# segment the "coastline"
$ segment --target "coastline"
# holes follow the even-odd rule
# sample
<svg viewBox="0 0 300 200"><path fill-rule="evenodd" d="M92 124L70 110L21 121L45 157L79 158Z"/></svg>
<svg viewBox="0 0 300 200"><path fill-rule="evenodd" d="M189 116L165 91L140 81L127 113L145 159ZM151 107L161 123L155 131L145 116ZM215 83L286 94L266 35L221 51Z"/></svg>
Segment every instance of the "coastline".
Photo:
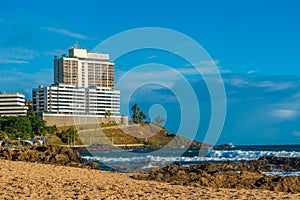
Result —
<svg viewBox="0 0 300 200"><path fill-rule="evenodd" d="M7 149L3 148L0 152L0 197L8 199L97 199L215 199L300 199L298 184L300 177L284 177L280 178L273 176L265 176L256 169L262 170L264 165L286 163L285 169L280 165L280 169L286 170L292 167L297 167L300 162L299 158L282 158L270 157L263 160L235 163L226 162L201 164L190 167L184 167L179 164L169 165L159 170L144 174L140 173L123 173L108 171L100 171L97 163L89 163L76 151L70 148L62 146L57 147L49 146L36 146L28 148ZM240 173L235 173L232 171L240 171Z"/></svg>
<svg viewBox="0 0 300 200"><path fill-rule="evenodd" d="M135 180L129 177L134 174L125 174L113 172L109 172L84 168L77 168L65 166L61 166L46 164L38 164L27 162L0 160L0 184L1 190L0 194L1 198L16 199L108 199L199 199L288 199L300 199L300 194L296 194L280 192L274 192L267 190L223 189L216 189L208 187L195 187L176 185L153 181Z"/></svg>

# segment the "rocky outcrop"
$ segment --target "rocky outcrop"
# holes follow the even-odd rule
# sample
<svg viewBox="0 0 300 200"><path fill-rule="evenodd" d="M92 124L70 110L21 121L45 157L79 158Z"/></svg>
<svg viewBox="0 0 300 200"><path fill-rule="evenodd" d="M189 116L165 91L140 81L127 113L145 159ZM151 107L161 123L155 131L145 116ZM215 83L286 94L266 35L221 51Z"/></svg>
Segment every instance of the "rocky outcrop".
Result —
<svg viewBox="0 0 300 200"><path fill-rule="evenodd" d="M184 167L179 163L167 166L156 171L145 174L133 175L132 177L136 179L161 181L175 184L193 186L207 186L215 188L260 189L287 192L300 192L300 177L296 176L280 177L282 176L268 176L261 173L264 171L281 171L300 170L300 158L288 158L266 157L255 161L248 161L237 163L224 162L201 164L189 167Z"/></svg>
<svg viewBox="0 0 300 200"><path fill-rule="evenodd" d="M3 159L15 161L21 161L38 163L51 164L68 166L77 167L87 167L93 169L99 169L98 163L90 163L85 159L82 158L79 153L71 148L63 146L56 146L58 147L50 146L35 146L28 148L16 148L12 149L8 148L0 148L0 159Z"/></svg>
<svg viewBox="0 0 300 200"><path fill-rule="evenodd" d="M260 164L260 171L278 171L282 172L287 171L300 171L300 158L287 158L271 156L266 156L268 157L263 157L259 158L257 162L261 163Z"/></svg>

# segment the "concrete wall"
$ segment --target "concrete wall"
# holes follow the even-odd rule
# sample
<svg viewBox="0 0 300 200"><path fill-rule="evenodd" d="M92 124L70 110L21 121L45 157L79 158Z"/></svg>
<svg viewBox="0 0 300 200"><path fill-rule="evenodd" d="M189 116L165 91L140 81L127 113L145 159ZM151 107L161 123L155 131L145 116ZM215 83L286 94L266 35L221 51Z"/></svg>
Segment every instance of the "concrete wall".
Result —
<svg viewBox="0 0 300 200"><path fill-rule="evenodd" d="M108 118L104 117L86 116L78 116L63 115L47 114L43 113L42 116L42 118L46 121L48 126L51 126L55 125L58 127L65 126L69 126L89 124L97 124L108 123ZM109 119L110 122L116 122L117 124L121 124L128 125L128 117L126 116L120 116L114 117L113 116L109 117Z"/></svg>

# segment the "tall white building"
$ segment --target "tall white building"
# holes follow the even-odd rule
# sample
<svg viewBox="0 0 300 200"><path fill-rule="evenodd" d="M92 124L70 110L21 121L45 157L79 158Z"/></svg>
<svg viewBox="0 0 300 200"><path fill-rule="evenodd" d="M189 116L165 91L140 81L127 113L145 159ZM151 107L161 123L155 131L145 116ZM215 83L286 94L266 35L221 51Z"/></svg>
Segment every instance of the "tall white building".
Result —
<svg viewBox="0 0 300 200"><path fill-rule="evenodd" d="M77 87L88 87L93 86L114 88L114 63L109 61L109 54L103 54L92 52L90 52L86 49L78 48L78 45L76 45L70 49L68 56L63 56L60 58L54 58L54 83L62 83L76 86Z"/></svg>
<svg viewBox="0 0 300 200"><path fill-rule="evenodd" d="M19 93L3 94L0 93L0 115L3 116L7 116L26 115L27 113L28 108L29 107L25 106L25 95Z"/></svg>
<svg viewBox="0 0 300 200"><path fill-rule="evenodd" d="M77 44L69 50L69 56L64 55L60 58L54 57L54 84L45 87L40 86L32 91L32 96L33 100L32 105L33 110L42 115L44 120L46 120L48 125L66 126L70 125L74 125L74 119L80 118L81 123L85 124L94 123L93 121L96 117L99 123L107 123L109 120L118 123L127 123L128 118L120 115L120 91L114 89L114 63L109 61L109 55L92 52L90 52L86 49L79 49ZM109 111L110 117L106 116Z"/></svg>

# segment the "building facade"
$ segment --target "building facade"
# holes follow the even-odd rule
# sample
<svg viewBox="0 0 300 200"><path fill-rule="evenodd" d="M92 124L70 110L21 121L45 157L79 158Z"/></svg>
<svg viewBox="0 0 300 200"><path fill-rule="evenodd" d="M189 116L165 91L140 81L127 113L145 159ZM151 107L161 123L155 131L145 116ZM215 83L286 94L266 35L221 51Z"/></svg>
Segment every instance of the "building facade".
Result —
<svg viewBox="0 0 300 200"><path fill-rule="evenodd" d="M33 109L39 113L57 114L66 115L90 115L94 116L105 117L108 110L111 114L111 116L120 116L120 91L105 87L100 87L94 86L86 88L81 87L77 87L73 85L59 84L55 84L46 87L40 86L37 89L33 89L32 98L33 96L33 103L32 105Z"/></svg>
<svg viewBox="0 0 300 200"><path fill-rule="evenodd" d="M3 116L9 116L26 115L27 113L28 108L29 107L25 106L25 95L18 93L13 93L9 94L0 94L0 115Z"/></svg>
<svg viewBox="0 0 300 200"><path fill-rule="evenodd" d="M78 87L89 87L93 86L102 87L107 87L114 88L114 63L109 61L109 54L103 54L92 52L90 52L86 49L78 48L78 45L76 45L69 50L69 55L54 59L54 83L61 83L71 85Z"/></svg>
<svg viewBox="0 0 300 200"><path fill-rule="evenodd" d="M42 116L44 120L46 120L48 125L64 126L68 126L76 124L89 124L115 122L117 123L128 124L128 117L124 116L120 116L120 91L114 89L114 63L109 61L109 55L92 52L90 52L86 49L80 49L77 44L69 50L69 56L64 55L60 58L54 57L54 84L45 87L40 86L32 91L32 109Z"/></svg>

